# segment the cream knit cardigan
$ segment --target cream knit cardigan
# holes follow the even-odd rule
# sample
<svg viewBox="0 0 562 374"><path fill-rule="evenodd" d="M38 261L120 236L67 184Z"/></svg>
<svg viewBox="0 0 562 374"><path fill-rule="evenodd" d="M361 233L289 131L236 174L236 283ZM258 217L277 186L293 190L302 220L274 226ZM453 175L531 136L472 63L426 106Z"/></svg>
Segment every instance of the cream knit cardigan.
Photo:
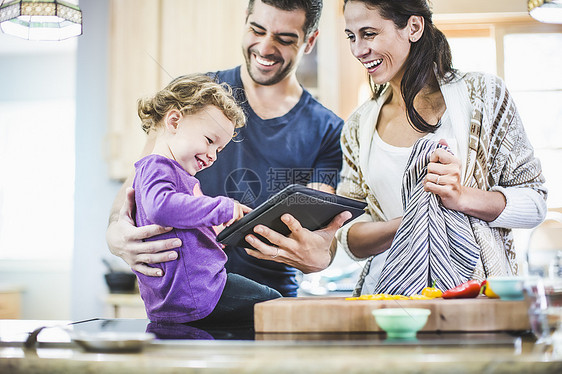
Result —
<svg viewBox="0 0 562 374"><path fill-rule="evenodd" d="M506 196L507 205L517 210L517 201L510 201L510 189L518 188L533 189L539 200L537 209L544 220L547 193L539 160L534 157L533 149L526 135L515 105L502 80L494 75L478 73L469 73L462 75L458 73L454 80L441 86L442 91L452 88L453 101L446 102L459 144L460 156L465 158L462 185L485 190L499 190ZM362 168L368 155L365 151L370 145L378 113L387 93L376 99L367 101L352 114L342 130L341 143L343 154L343 165L340 183L337 190L338 194L367 202L366 214L347 224L338 231L336 236L340 245L354 258L347 245L347 233L352 224L361 221L386 221L378 202L368 185ZM470 223L481 252L480 259L471 278L479 280L495 275L513 275L518 273L516 256L511 228L493 227L489 222L469 216ZM362 284L373 257L370 257L358 283ZM469 122L462 120L457 120L458 116L470 118ZM471 113L463 113L468 107Z"/></svg>

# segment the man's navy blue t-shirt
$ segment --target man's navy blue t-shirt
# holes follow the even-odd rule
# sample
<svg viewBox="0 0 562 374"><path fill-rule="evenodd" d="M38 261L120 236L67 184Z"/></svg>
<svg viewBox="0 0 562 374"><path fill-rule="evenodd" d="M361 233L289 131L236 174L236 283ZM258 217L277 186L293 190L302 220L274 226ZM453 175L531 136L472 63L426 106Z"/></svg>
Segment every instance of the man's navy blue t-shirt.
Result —
<svg viewBox="0 0 562 374"><path fill-rule="evenodd" d="M336 187L342 160L340 144L340 135L343 124L341 119L314 99L308 91L304 90L299 102L284 116L265 120L261 119L248 104L243 88L239 66L234 69L210 73L218 81L230 85L237 100L242 107L247 117L247 125L237 131L237 136L221 151L213 166L200 172L195 176L201 181L202 192L210 196L228 196L244 204L254 208L288 185L294 183L303 184L319 182ZM295 268L269 260L260 260L248 255L243 248L227 247L225 250L228 256L227 271L239 274L276 289L285 296L296 296L298 287Z"/></svg>

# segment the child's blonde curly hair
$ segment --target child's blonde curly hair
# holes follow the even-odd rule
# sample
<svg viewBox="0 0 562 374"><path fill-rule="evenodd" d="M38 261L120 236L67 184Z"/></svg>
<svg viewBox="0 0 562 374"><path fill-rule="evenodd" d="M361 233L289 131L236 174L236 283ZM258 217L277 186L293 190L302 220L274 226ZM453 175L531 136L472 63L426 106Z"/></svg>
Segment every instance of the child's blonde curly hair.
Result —
<svg viewBox="0 0 562 374"><path fill-rule="evenodd" d="M232 89L226 84L219 84L206 75L202 74L191 74L178 77L172 81L163 89L150 98L143 98L138 100L138 115L142 122L142 128L147 134L161 125L162 120L169 111L173 109L177 109L183 114L190 115L198 112L207 106L211 105L215 106L222 111L227 118L234 124L234 129L242 127L245 123L246 118L244 112L236 102L232 94Z"/></svg>

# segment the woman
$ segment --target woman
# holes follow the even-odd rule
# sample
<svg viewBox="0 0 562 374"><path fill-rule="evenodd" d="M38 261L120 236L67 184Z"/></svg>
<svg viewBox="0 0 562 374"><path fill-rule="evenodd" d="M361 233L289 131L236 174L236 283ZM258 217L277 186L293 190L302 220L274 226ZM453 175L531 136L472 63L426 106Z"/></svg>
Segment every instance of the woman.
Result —
<svg viewBox="0 0 562 374"><path fill-rule="evenodd" d="M518 274L511 228L533 228L545 218L547 193L539 161L535 157L512 99L501 79L487 74L473 73L463 74L452 68L450 48L445 37L432 23L432 15L426 0L344 0L344 15L351 52L367 70L373 93L372 98L359 107L349 118L342 133L343 167L338 194L367 201L367 214L346 225L336 233L339 242L354 259L368 259L355 293L390 293L415 294L434 280L443 290L471 279L483 279L489 276Z"/></svg>

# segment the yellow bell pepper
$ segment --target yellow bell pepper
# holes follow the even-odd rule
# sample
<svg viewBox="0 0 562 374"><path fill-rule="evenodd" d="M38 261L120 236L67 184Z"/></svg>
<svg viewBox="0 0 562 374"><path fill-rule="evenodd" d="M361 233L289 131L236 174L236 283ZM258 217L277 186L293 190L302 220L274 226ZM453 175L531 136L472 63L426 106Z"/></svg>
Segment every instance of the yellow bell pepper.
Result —
<svg viewBox="0 0 562 374"><path fill-rule="evenodd" d="M409 297L411 298L409 299L416 300L426 300L433 299L433 297L431 297L424 295L413 295Z"/></svg>
<svg viewBox="0 0 562 374"><path fill-rule="evenodd" d="M488 297L489 298L499 298L499 297L490 287L487 281L488 280L484 280L481 285L482 286L484 295Z"/></svg>
<svg viewBox="0 0 562 374"><path fill-rule="evenodd" d="M437 288L435 287L436 281L434 281L431 287L427 287L422 290L422 295L431 298L437 298L442 297L443 292Z"/></svg>
<svg viewBox="0 0 562 374"><path fill-rule="evenodd" d="M431 299L435 297L440 297L436 296L432 297L427 295L416 295L408 296L402 295L380 294L366 294L356 297L348 297L344 299L349 301L362 300L426 300ZM440 294L440 290L436 289Z"/></svg>

